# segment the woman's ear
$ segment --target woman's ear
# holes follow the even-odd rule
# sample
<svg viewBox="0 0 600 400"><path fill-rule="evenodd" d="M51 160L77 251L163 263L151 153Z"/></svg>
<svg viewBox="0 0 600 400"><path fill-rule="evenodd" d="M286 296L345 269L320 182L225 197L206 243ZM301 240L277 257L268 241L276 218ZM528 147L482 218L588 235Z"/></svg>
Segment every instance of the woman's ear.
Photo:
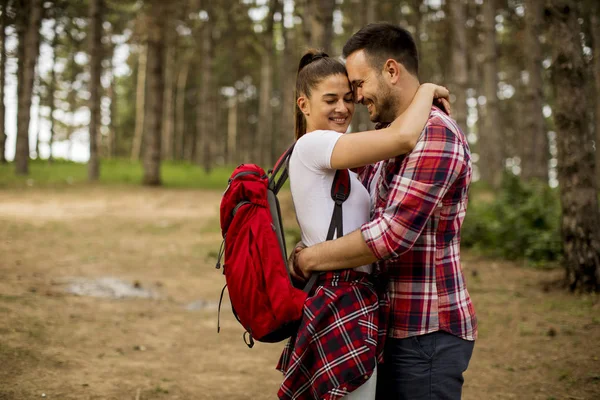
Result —
<svg viewBox="0 0 600 400"><path fill-rule="evenodd" d="M297 104L300 109L305 116L309 116L310 115L309 110L309 101L306 97L302 96L299 96L297 100Z"/></svg>

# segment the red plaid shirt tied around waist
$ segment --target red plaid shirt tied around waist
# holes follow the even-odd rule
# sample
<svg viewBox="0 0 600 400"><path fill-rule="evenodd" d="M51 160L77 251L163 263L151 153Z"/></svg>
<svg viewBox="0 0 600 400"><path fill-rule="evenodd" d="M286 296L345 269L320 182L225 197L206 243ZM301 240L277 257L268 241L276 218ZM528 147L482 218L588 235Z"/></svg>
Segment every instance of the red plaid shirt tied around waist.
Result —
<svg viewBox="0 0 600 400"><path fill-rule="evenodd" d="M333 400L342 398L366 382L372 374L377 362L382 360L385 337L387 329L385 323L389 305L384 288L376 284L374 278L368 274L351 270L336 271L321 274L315 285L314 294L305 301L303 316L297 335L291 338L284 349L277 367L285 376L278 393L279 399L318 399Z"/></svg>
<svg viewBox="0 0 600 400"><path fill-rule="evenodd" d="M388 277L388 291L390 303L389 337L404 338L442 330L467 340L474 340L477 336L477 322L460 263L460 229L466 213L468 188L471 180L472 170L469 147L466 138L454 121L434 106L427 124L418 143L411 153L381 162L375 166L368 166L361 171L360 176L367 189L377 175L374 197L375 202L371 220L361 227L363 238L375 256L379 259L378 266Z"/></svg>

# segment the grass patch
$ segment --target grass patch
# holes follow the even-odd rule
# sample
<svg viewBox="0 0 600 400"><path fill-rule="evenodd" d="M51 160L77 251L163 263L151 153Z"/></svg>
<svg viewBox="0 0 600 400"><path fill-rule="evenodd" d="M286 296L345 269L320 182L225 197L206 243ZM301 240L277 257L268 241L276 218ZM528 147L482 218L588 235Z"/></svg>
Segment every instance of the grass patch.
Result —
<svg viewBox="0 0 600 400"><path fill-rule="evenodd" d="M80 185L87 184L87 164L78 163L64 160L55 160L51 165L45 160L29 160L30 172L28 176L15 176L15 168L13 163L0 165L0 188L53 187ZM161 178L164 187L179 188L225 189L230 175L235 167L225 166L216 167L209 173L199 166L187 162L165 161L161 163ZM100 169L100 184L115 185L142 185L143 169L141 162L134 162L123 159L112 159L110 160L101 160Z"/></svg>

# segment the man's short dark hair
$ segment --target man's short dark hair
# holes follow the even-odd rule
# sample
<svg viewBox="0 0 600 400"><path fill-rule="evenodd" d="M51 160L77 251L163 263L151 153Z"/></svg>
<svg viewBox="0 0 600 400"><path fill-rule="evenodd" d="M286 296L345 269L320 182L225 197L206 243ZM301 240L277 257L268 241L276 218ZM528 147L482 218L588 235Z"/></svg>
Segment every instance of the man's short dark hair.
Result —
<svg viewBox="0 0 600 400"><path fill-rule="evenodd" d="M353 53L357 51L364 50L366 56L373 68L382 68L386 60L391 58L402 64L411 74L418 76L418 55L416 45L412 36L407 30L394 24L381 22L368 24L357 32L348 40L343 49L343 56L346 58Z"/></svg>

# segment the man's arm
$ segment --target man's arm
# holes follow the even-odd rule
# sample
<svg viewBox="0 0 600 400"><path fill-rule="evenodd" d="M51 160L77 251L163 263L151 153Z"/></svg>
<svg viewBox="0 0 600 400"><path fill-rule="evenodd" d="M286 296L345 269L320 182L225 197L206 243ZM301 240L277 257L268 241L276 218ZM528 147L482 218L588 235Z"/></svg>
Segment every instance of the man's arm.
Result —
<svg viewBox="0 0 600 400"><path fill-rule="evenodd" d="M360 230L357 230L336 240L326 241L299 251L296 257L296 263L305 274L314 271L325 271L352 268L358 266L371 264L377 260L365 242Z"/></svg>
<svg viewBox="0 0 600 400"><path fill-rule="evenodd" d="M360 230L333 241L324 242L301 251L298 255L297 264L303 272L322 271L350 268L371 263L376 260L396 257L410 250L435 210L450 187L462 173L466 164L464 146L453 132L442 126L429 126L413 151L406 157L399 172L390 183L388 200L385 211L377 218L363 225Z"/></svg>

